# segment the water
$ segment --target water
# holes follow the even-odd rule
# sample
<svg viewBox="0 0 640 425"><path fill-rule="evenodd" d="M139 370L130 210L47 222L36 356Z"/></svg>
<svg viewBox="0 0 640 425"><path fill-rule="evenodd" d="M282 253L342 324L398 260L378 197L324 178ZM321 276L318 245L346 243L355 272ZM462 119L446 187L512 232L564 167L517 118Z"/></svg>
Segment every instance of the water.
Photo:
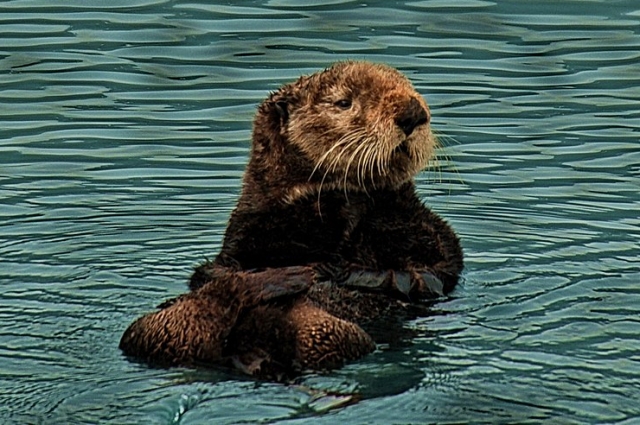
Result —
<svg viewBox="0 0 640 425"><path fill-rule="evenodd" d="M337 423L361 424L478 423L640 423L640 218L640 7L634 0L555 1L460 1L370 2L277 0L215 4L158 0L71 1L15 0L0 3L0 395L1 423ZM359 403L324 413L304 388L256 382L226 372L152 368L125 360L116 345L127 324L168 297L183 293L192 267L218 252L226 221L238 195L256 103L283 83L348 57L389 63L407 73L432 106L433 123L445 145L435 166L418 178L420 194L428 204L451 222L462 238L467 260L464 281L451 298L434 306L434 315L406 323L408 337L330 375L306 377L306 387L362 394Z"/></svg>

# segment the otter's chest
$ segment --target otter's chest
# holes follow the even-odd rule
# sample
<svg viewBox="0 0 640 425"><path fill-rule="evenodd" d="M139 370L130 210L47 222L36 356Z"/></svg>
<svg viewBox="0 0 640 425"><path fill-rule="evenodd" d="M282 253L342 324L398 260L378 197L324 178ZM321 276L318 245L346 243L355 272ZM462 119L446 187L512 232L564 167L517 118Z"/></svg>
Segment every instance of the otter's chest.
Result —
<svg viewBox="0 0 640 425"><path fill-rule="evenodd" d="M290 217L296 217L295 221L289 221L289 233L292 237L292 243L303 245L307 245L311 252L315 251L332 255L337 253L349 243L354 232L366 218L371 206L369 200L358 197L348 199L343 196L329 196L313 200L293 206Z"/></svg>
<svg viewBox="0 0 640 425"><path fill-rule="evenodd" d="M221 254L234 259L242 268L279 267L334 261L353 231L359 224L367 209L366 203L355 203L340 196L323 196L320 200L311 197L291 204L253 210L239 208L232 217L225 236L225 240Z"/></svg>

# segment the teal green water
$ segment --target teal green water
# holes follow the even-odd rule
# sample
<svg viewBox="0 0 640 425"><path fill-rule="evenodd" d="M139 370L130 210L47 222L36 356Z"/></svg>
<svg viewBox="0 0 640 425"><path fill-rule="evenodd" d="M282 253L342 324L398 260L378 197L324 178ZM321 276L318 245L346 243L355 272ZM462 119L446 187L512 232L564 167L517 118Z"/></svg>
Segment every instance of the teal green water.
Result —
<svg viewBox="0 0 640 425"><path fill-rule="evenodd" d="M640 6L635 0L545 1L428 0L408 2L301 1L285 0L212 3L156 0L70 1L16 0L0 2L0 423L95 424L305 423L386 424L465 423L640 423ZM125 360L116 345L127 324L165 299L184 292L191 268L218 251L227 219L237 197L248 152L252 117L257 103L281 84L347 57L384 62L404 70L432 106L433 124L445 145L436 163L417 180L422 199L452 223L462 238L467 258L464 281L451 298L436 304L433 315L405 323L408 336L341 370L302 380L307 387L361 393L362 401L324 414L300 387L251 381L222 371L153 368Z"/></svg>

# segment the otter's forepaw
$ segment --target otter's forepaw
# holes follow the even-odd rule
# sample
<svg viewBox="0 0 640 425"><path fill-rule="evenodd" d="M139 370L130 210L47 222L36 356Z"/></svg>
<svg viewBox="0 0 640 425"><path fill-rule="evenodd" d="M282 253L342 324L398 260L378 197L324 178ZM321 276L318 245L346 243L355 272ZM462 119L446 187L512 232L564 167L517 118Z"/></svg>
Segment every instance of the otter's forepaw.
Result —
<svg viewBox="0 0 640 425"><path fill-rule="evenodd" d="M194 291L200 288L213 280L218 279L229 274L232 269L218 265L215 263L208 260L205 263L195 268L188 285L191 290Z"/></svg>
<svg viewBox="0 0 640 425"><path fill-rule="evenodd" d="M444 296L444 286L442 281L430 271L426 270L414 270L410 272L410 290L409 295L421 298L436 298Z"/></svg>
<svg viewBox="0 0 640 425"><path fill-rule="evenodd" d="M410 270L408 271L390 271L387 280L387 287L393 294L398 295L409 300L430 298L431 299L440 297L444 295L443 283L434 274L429 271L421 270Z"/></svg>
<svg viewBox="0 0 640 425"><path fill-rule="evenodd" d="M347 287L364 290L385 292L393 287L393 272L380 272L369 270L359 269L355 269L348 272L347 276L341 280L334 282Z"/></svg>
<svg viewBox="0 0 640 425"><path fill-rule="evenodd" d="M320 282L326 281L330 281L334 283L343 283L349 279L351 273L348 268L343 266L339 264L331 263L318 263L313 265L313 269L315 273L316 280Z"/></svg>
<svg viewBox="0 0 640 425"><path fill-rule="evenodd" d="M254 295L258 302L264 302L286 296L293 296L304 292L310 288L315 281L314 271L310 267L304 266L290 266L292 267L274 268L270 268L255 272L240 272L237 274L244 279L244 283L251 293L258 288L258 293Z"/></svg>

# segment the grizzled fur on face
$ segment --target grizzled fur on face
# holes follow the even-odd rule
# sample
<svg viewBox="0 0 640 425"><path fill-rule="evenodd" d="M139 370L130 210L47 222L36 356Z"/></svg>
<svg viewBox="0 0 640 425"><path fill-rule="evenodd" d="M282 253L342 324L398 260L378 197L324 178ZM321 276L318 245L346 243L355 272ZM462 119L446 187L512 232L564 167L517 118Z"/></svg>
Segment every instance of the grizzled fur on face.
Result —
<svg viewBox="0 0 640 425"><path fill-rule="evenodd" d="M393 189L408 181L428 164L437 143L429 125L430 113L425 100L416 91L408 79L396 70L385 65L360 62L341 62L325 70L309 76L304 76L274 93L260 105L254 127L254 142L250 169L254 171L246 176L252 187L257 184L285 202L291 202L305 195L338 188L347 191L365 192L382 188Z"/></svg>

